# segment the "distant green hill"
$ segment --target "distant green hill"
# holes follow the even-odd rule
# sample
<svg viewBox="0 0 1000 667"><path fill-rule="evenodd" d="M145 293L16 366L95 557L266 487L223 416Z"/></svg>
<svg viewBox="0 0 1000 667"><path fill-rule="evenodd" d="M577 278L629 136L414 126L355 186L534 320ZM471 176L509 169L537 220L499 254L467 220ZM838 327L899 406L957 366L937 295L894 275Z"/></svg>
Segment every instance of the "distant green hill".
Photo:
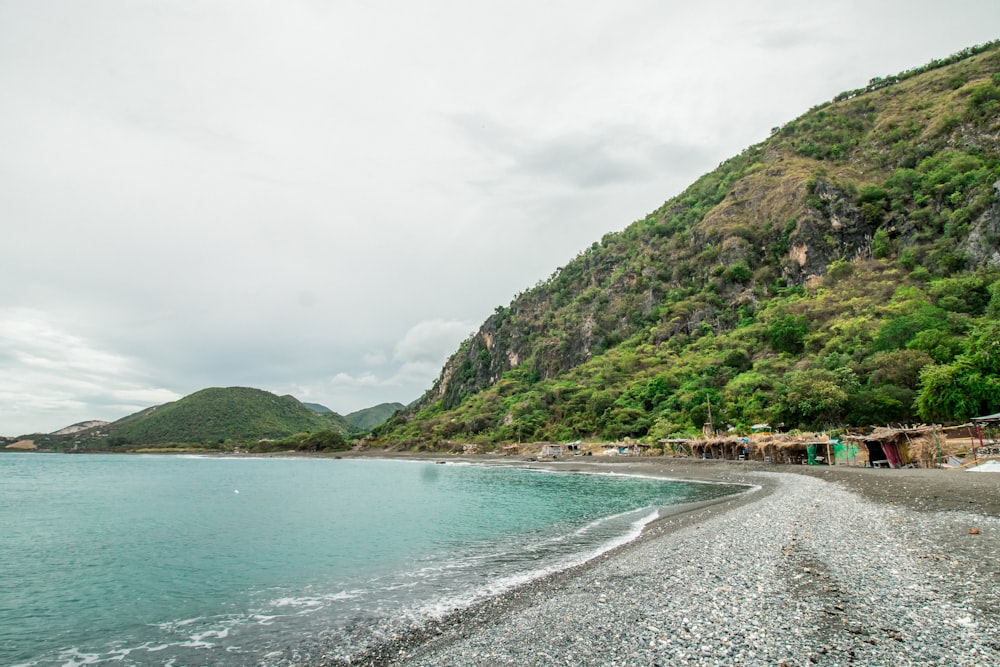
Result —
<svg viewBox="0 0 1000 667"><path fill-rule="evenodd" d="M407 407L400 403L384 403L353 412L343 417L354 431L367 431L380 425L386 421L395 413ZM319 403L302 403L308 408L320 414L335 414L331 409Z"/></svg>
<svg viewBox="0 0 1000 667"><path fill-rule="evenodd" d="M355 431L343 417L332 412L320 413L310 409L291 396L279 396L259 389L240 387L203 389L174 402L146 409L117 421L106 427L109 432L108 443L116 445L150 445L168 443L220 444L228 441L253 442L263 439L277 439L304 432L334 431L347 435Z"/></svg>
<svg viewBox="0 0 1000 667"><path fill-rule="evenodd" d="M344 417L357 431L368 431L384 423L393 415L400 410L404 410L406 406L400 403L385 403L350 413Z"/></svg>

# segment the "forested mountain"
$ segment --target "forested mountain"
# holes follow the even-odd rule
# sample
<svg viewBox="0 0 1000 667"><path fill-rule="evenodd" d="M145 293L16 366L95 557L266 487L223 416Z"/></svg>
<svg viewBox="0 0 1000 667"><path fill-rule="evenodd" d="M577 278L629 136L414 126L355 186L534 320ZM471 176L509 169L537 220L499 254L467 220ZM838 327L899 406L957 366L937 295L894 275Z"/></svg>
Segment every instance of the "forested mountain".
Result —
<svg viewBox="0 0 1000 667"><path fill-rule="evenodd" d="M203 389L174 402L151 408L113 423L108 427L114 444L154 444L172 442L214 444L231 440L244 442L268 438L280 438L303 432L313 432L326 429L348 434L353 430L340 415L332 412L318 413L308 408L291 396L279 396L263 390L245 387Z"/></svg>
<svg viewBox="0 0 1000 667"><path fill-rule="evenodd" d="M169 444L217 448L222 445L257 445L262 440L286 439L280 444L292 449L312 449L341 448L346 446L346 437L356 431L341 415L331 412L319 413L307 407L291 396L280 396L259 389L243 387L203 389L173 402L151 407L110 423L98 422L96 426L64 434L30 435L42 449L60 449L109 450Z"/></svg>
<svg viewBox="0 0 1000 667"><path fill-rule="evenodd" d="M449 359L431 390L416 404L374 431L378 442L401 447L467 440L488 445L504 441L635 437L648 439L699 432L711 409L715 426L743 429L760 420L804 428L923 420L952 421L1000 409L1000 47L993 42L894 76L873 79L866 88L847 92L773 131L770 138L719 165L679 195L617 234L612 232L492 315Z"/></svg>

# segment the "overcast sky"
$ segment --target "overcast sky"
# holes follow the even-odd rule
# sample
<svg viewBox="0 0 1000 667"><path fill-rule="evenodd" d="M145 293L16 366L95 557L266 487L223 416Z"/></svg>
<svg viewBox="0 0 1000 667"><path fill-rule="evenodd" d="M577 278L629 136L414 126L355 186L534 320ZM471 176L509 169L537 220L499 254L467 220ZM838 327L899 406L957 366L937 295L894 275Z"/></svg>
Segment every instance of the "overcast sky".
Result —
<svg viewBox="0 0 1000 667"><path fill-rule="evenodd" d="M984 0L852 2L635 0L551 2L260 0L0 0L0 435L53 430L87 418L112 420L209 386L252 386L322 404L344 414L382 402L411 402L430 387L446 357L497 307L548 276L597 239L644 216L723 160L768 136L771 130L842 91L1000 36L1000 1Z"/></svg>

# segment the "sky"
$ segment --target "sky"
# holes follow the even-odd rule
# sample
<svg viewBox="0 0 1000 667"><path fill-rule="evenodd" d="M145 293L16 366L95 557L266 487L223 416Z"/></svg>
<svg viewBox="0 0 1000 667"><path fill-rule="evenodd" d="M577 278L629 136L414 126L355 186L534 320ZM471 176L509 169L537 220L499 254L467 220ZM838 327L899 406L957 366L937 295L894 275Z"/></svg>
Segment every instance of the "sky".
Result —
<svg viewBox="0 0 1000 667"><path fill-rule="evenodd" d="M812 3L797 0L447 1L229 0L0 0L0 435L47 432L88 419L112 420L211 386L251 386L321 404L343 414L384 402L411 403L432 385L446 359L497 308L549 276L596 240L643 217L715 166L835 94L1000 36L1000 4L994 0L876 0Z"/></svg>

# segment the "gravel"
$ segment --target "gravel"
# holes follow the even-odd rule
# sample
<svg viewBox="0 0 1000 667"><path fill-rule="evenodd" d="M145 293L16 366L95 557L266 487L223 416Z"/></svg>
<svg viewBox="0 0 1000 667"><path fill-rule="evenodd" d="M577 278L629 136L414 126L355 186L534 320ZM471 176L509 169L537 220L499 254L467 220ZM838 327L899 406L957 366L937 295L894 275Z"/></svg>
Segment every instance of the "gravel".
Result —
<svg viewBox="0 0 1000 667"><path fill-rule="evenodd" d="M1000 666L1000 517L966 511L916 510L905 506L868 500L837 483L809 476L750 471L727 475L727 480L757 483L759 490L694 512L673 515L653 524L639 540L580 567L525 586L490 601L436 620L354 658L349 664L446 666L499 665L645 666L666 665L955 665Z"/></svg>

